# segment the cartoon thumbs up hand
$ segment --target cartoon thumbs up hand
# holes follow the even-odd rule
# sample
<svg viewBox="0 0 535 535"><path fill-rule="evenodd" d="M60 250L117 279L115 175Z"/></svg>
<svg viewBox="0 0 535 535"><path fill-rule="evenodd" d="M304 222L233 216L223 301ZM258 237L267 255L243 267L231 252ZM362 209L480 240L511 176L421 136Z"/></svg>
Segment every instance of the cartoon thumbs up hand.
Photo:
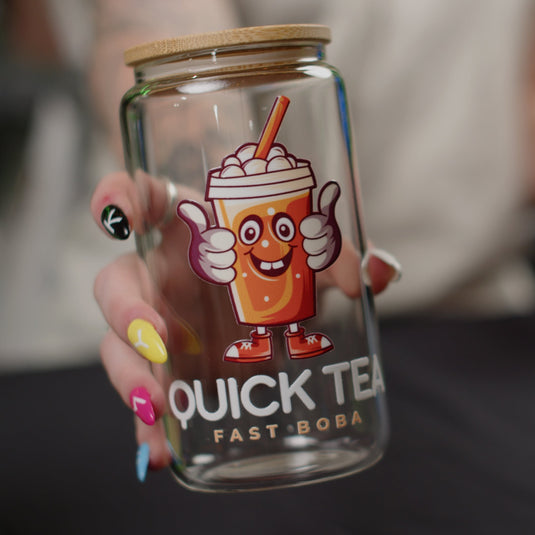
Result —
<svg viewBox="0 0 535 535"><path fill-rule="evenodd" d="M307 263L310 268L315 271L319 271L325 269L333 263L339 255L341 247L341 236L339 228L335 218L335 205L340 195L340 189L338 183L330 181L326 184L319 193L318 206L318 212L314 212L310 215L303 219L300 225L300 231L304 238L303 245L304 250L308 254Z"/></svg>
<svg viewBox="0 0 535 535"><path fill-rule="evenodd" d="M189 250L189 259L192 268L199 277L208 282L219 284L228 284L235 278L236 272L232 266L236 260L236 254L233 248L236 242L234 234L228 229L217 227L210 227L210 221L204 208L196 202L188 201L183 201L177 205L177 215L188 225L191 235Z"/></svg>

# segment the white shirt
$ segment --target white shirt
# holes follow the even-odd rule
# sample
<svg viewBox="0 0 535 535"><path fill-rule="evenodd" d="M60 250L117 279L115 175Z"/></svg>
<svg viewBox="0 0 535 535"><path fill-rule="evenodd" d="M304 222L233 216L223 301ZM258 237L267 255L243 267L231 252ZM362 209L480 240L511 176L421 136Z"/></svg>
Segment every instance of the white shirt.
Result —
<svg viewBox="0 0 535 535"><path fill-rule="evenodd" d="M534 227L524 206L526 193L520 149L521 141L520 77L528 22L533 20L534 3L530 0L334 0L330 2L303 0L272 0L268 3L239 2L247 24L302 22L323 22L332 28L332 43L327 46L327 60L339 68L344 78L352 111L367 232L372 242L397 256L404 268L402 280L377 298L379 313L400 314L413 311L489 313L521 312L533 306L535 292L532 273L516 252Z"/></svg>

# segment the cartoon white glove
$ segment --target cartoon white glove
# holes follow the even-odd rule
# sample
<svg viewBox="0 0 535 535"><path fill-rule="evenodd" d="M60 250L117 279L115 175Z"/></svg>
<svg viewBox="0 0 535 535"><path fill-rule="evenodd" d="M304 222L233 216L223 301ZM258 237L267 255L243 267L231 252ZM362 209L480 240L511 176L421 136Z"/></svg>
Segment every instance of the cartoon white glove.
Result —
<svg viewBox="0 0 535 535"><path fill-rule="evenodd" d="M335 205L340 195L340 186L335 182L331 181L326 184L319 193L318 204L318 212L314 212L310 215L303 219L300 225L300 232L304 236L303 247L308 256L307 263L310 268L315 271L319 271L325 269L333 263L339 255L341 247L341 233L335 218Z"/></svg>
<svg viewBox="0 0 535 535"><path fill-rule="evenodd" d="M235 278L236 272L232 266L236 260L236 254L233 248L236 242L233 232L227 229L218 227L211 227L208 215L203 207L194 201L181 201L177 207L177 214L188 225L191 235L191 239L189 247L189 258L191 267L199 277L209 282L219 284L228 284Z"/></svg>

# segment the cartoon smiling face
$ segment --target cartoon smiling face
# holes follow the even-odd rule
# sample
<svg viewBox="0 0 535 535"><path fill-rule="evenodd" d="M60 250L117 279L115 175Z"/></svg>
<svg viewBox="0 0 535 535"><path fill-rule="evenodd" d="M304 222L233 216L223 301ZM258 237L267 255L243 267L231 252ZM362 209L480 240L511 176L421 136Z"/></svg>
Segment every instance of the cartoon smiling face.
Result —
<svg viewBox="0 0 535 535"><path fill-rule="evenodd" d="M299 246L298 239L296 239L296 227L292 217L284 212L275 213L275 208L268 208L268 215L263 219L255 214L249 215L241 222L238 233L238 240L243 247L243 254L249 257L249 268L258 272L259 276L272 277L278 277L287 271L292 261L293 249Z"/></svg>
<svg viewBox="0 0 535 535"><path fill-rule="evenodd" d="M228 228L233 231L236 237L235 250L238 257L233 267L236 271L236 278L231 284L231 294L237 317L241 323L256 325L281 325L302 320L315 315L315 296L314 275L308 266L306 260L307 256L302 246L303 238L299 231L300 221L310 213L311 207L310 193L306 191L299 194L284 195L249 201L247 208L243 208L243 203L228 221ZM227 201L226 212L230 216Z"/></svg>

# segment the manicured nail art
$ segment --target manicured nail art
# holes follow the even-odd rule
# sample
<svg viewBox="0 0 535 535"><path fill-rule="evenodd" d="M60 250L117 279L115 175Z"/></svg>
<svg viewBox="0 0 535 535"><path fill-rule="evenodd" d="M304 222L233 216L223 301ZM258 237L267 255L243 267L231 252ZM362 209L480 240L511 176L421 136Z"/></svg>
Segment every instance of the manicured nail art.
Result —
<svg viewBox="0 0 535 535"><path fill-rule="evenodd" d="M130 404L135 414L147 425L154 425L155 421L155 411L150 399L150 395L144 387L136 387L130 393Z"/></svg>
<svg viewBox="0 0 535 535"><path fill-rule="evenodd" d="M150 459L150 448L148 443L142 443L138 448L136 456L136 471L137 477L140 482L144 482L146 478L147 473Z"/></svg>
<svg viewBox="0 0 535 535"><path fill-rule="evenodd" d="M120 240L126 240L130 234L130 228L128 220L122 210L116 206L112 205L108 205L103 210L101 214L101 221L105 229L111 236Z"/></svg>
<svg viewBox="0 0 535 535"><path fill-rule="evenodd" d="M135 319L130 324L127 331L127 335L130 342L133 346L142 356L151 361L157 363L164 363L167 359L167 351L160 336L152 325L145 320L139 319Z"/></svg>
<svg viewBox="0 0 535 535"><path fill-rule="evenodd" d="M373 248L367 251L364 256L361 263L361 267L362 279L367 286L371 286L372 283L369 271L369 262L371 257L377 258L390 267L392 271L391 281L394 282L398 281L402 275L402 267L398 260L390 253L382 249Z"/></svg>

